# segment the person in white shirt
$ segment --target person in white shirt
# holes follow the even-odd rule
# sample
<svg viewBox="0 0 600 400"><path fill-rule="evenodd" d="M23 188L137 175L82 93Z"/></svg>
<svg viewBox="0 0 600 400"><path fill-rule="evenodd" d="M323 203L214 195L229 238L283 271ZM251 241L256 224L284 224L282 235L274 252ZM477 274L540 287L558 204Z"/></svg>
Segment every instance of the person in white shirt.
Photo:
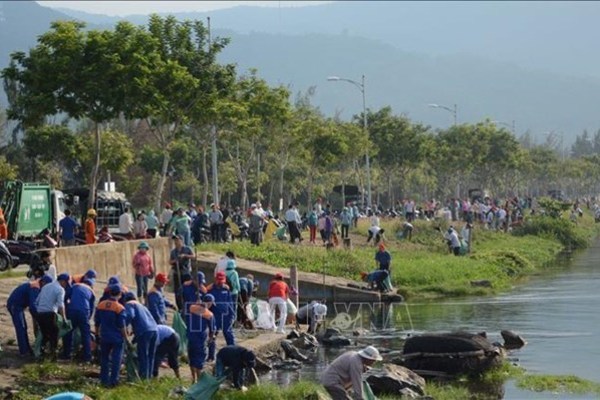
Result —
<svg viewBox="0 0 600 400"><path fill-rule="evenodd" d="M299 308L296 314L296 324L308 324L308 333L314 335L323 320L324 320L327 313L327 306L315 300L310 303Z"/></svg>
<svg viewBox="0 0 600 400"><path fill-rule="evenodd" d="M119 235L130 237L133 233L133 220L131 215L129 211L129 207L125 207L123 212L119 218Z"/></svg>
<svg viewBox="0 0 600 400"><path fill-rule="evenodd" d="M381 228L377 225L373 225L369 228L368 232L368 236L367 241L368 244L374 237L374 244L377 245L384 238L383 233L384 235L385 230Z"/></svg>
<svg viewBox="0 0 600 400"><path fill-rule="evenodd" d="M460 254L460 249L461 245L457 232L452 228L454 227L450 227L447 232L444 236L448 243L449 247L452 251L455 256L459 256Z"/></svg>
<svg viewBox="0 0 600 400"><path fill-rule="evenodd" d="M298 241L302 241L301 233L299 227L301 223L301 218L295 205L290 204L288 209L285 214L285 218L288 228L290 235L290 243L295 243L297 237Z"/></svg>
<svg viewBox="0 0 600 400"><path fill-rule="evenodd" d="M171 220L173 215L173 211L170 203L165 203L165 207L160 216L159 223L160 221L161 226L163 229L163 236L167 236L167 231L169 227L169 224Z"/></svg>

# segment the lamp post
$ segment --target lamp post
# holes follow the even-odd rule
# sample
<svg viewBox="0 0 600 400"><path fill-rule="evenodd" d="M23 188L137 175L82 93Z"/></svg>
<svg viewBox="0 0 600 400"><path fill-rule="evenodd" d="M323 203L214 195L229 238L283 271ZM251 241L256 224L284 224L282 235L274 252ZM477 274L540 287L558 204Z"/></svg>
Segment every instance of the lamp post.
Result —
<svg viewBox="0 0 600 400"><path fill-rule="evenodd" d="M457 105L455 104L454 103L453 108L447 106L434 103L431 103L427 105L432 108L436 108L443 109L451 113L453 116L454 125L457 125Z"/></svg>
<svg viewBox="0 0 600 400"><path fill-rule="evenodd" d="M510 128L514 136L516 133L516 129L515 120L512 120L510 124L502 121L494 120L492 123Z"/></svg>
<svg viewBox="0 0 600 400"><path fill-rule="evenodd" d="M365 75L363 74L360 82L349 79L336 76L330 76L326 79L329 81L344 81L352 84L360 90L362 95L363 115L363 127L364 133L368 135L367 124L366 102L365 91ZM367 206L370 210L372 206L371 176L370 171L370 159L369 154L367 148L365 155L365 161L367 184Z"/></svg>

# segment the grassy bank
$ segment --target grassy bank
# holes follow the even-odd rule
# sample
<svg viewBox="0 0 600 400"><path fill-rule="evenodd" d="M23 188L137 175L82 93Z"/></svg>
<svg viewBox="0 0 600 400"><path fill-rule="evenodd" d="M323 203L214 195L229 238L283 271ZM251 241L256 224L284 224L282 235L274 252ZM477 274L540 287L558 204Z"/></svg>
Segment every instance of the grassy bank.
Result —
<svg viewBox="0 0 600 400"><path fill-rule="evenodd" d="M557 255L569 244L581 247L597 234L597 228L591 215L584 215L575 226L565 218L561 221L536 220L515 234L485 230L478 226L473 230L472 253L465 257L456 257L449 254L441 233L447 229L447 224L425 221L416 221L412 241L397 239L394 233L400 229L400 222L396 220L383 221L382 226L388 231L386 244L392 256L392 276L394 284L405 297L412 299L451 297L490 294L506 290L523 278L533 274L542 272L544 267L556 259ZM248 241L225 244L210 244L198 246L198 250L208 250L221 253L229 249L233 250L239 258L263 262L286 269L295 264L300 270L344 277L358 280L360 271L368 271L375 268L374 256L376 249L365 244L368 226L368 220L361 220L357 229L352 230L354 250L350 251L340 248L328 252L321 246L304 245L296 246L275 240L268 240L258 247L250 245ZM471 281L489 280L491 287L472 286Z"/></svg>

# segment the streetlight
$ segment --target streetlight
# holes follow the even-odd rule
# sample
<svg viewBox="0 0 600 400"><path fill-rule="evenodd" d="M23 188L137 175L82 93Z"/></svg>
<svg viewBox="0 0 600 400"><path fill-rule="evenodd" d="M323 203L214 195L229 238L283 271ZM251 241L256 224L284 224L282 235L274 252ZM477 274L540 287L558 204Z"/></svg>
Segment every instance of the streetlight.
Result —
<svg viewBox="0 0 600 400"><path fill-rule="evenodd" d="M516 133L515 120L513 120L512 119L511 124L501 121L496 120L492 121L491 122L495 124L504 126L510 128L514 136Z"/></svg>
<svg viewBox="0 0 600 400"><path fill-rule="evenodd" d="M438 108L443 109L453 114L454 124L455 126L457 123L457 105L455 104L454 103L453 108L448 107L448 106L436 104L435 103L431 103L427 105L432 108Z"/></svg>
<svg viewBox="0 0 600 400"><path fill-rule="evenodd" d="M362 77L361 82L359 82L349 79L336 76L330 76L326 79L329 81L344 81L352 84L358 88L361 92L362 96L363 110L363 130L368 136L367 123L366 103L365 96L365 76L363 73ZM370 209L372 206L371 178L370 169L370 159L369 154L367 149L365 156L366 169L367 185L367 207Z"/></svg>

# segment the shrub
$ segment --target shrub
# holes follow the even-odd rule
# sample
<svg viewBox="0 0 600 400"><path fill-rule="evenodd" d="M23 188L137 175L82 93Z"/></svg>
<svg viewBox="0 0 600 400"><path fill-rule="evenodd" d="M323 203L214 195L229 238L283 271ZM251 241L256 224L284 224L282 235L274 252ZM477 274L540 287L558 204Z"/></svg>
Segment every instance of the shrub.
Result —
<svg viewBox="0 0 600 400"><path fill-rule="evenodd" d="M563 219L559 219L548 216L537 216L527 219L523 225L512 232L517 236L531 235L542 236L548 236L559 240L562 245L569 249L583 248L587 246L587 240L583 233L578 231L575 226L571 221Z"/></svg>

